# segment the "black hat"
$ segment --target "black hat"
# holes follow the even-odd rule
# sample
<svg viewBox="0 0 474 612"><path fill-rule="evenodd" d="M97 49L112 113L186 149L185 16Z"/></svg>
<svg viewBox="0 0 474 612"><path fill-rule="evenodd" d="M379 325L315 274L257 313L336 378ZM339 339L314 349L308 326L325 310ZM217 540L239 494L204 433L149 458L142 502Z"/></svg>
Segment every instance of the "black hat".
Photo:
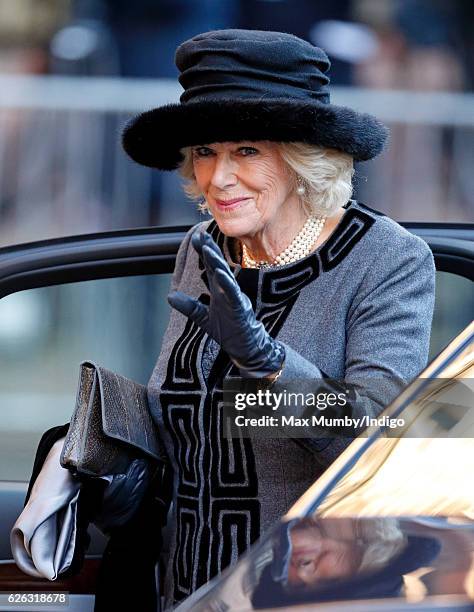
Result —
<svg viewBox="0 0 474 612"><path fill-rule="evenodd" d="M231 29L200 34L181 44L177 49L175 61L181 73L179 80L184 89L179 104L170 104L142 113L130 121L123 132L123 147L130 157L140 164L164 170L174 170L182 160L180 149L187 146L217 142L270 140L276 142L301 142L339 150L348 153L357 160L368 160L380 153L388 134L387 128L371 115L362 114L348 108L330 104L328 71L331 63L324 51L293 35L279 32Z"/></svg>

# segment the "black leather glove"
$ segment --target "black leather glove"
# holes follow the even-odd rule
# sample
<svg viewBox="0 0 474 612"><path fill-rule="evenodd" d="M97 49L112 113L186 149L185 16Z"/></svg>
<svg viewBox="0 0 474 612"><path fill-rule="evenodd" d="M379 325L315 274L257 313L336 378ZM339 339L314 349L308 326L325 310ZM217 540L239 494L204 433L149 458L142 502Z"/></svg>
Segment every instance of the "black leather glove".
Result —
<svg viewBox="0 0 474 612"><path fill-rule="evenodd" d="M210 294L210 303L208 307L198 300L178 291L172 293L167 297L170 305L196 323L219 344L238 368L243 377L254 378L262 378L278 372L281 368L285 357L284 347L270 336L261 322L256 319L250 300L241 290L218 246L207 232L196 232L192 238L192 245L202 258L207 272Z"/></svg>
<svg viewBox="0 0 474 612"><path fill-rule="evenodd" d="M162 469L162 465L145 458L136 458L131 461L124 473L91 478L107 481L108 485L105 487L100 508L94 518L93 522L103 533L108 534L113 530L124 525L131 520L139 507L153 479L156 479L156 471ZM87 481L91 477L82 477Z"/></svg>

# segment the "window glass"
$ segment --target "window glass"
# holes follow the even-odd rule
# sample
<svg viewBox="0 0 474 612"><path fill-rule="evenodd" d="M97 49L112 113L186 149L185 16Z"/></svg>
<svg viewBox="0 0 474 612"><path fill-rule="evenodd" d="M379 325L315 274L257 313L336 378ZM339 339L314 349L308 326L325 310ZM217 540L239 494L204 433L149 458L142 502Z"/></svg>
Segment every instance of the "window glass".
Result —
<svg viewBox="0 0 474 612"><path fill-rule="evenodd" d="M430 361L456 336L471 322L474 316L474 282L456 274L445 272L436 272L436 299L432 330L430 350Z"/></svg>
<svg viewBox="0 0 474 612"><path fill-rule="evenodd" d="M80 362L90 360L146 385L160 350L162 337L169 317L169 307L166 300L171 274L152 276L130 277L84 282L29 290L10 295L0 301L0 480L29 480L35 451L41 434L50 427L68 422L74 406Z"/></svg>

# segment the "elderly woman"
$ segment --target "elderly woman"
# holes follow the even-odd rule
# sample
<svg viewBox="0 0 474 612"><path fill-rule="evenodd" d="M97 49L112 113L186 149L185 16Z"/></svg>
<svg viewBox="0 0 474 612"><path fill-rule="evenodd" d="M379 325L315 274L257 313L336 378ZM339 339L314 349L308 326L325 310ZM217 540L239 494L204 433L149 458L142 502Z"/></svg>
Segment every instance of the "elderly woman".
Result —
<svg viewBox="0 0 474 612"><path fill-rule="evenodd" d="M399 597L404 589L404 576L422 567L432 565L442 546L438 540L409 532L410 526L402 526L398 520L389 517L356 519L344 518L319 520L314 517L305 517L284 523L273 534L273 559L258 563L256 559L247 569L246 581L241 581L247 588L234 585L234 593L222 591L221 602L236 600L236 593L241 592L242 608L268 609L275 607L289 607L297 604L348 600Z"/></svg>
<svg viewBox="0 0 474 612"><path fill-rule="evenodd" d="M126 151L138 163L163 170L179 169L187 181L187 192L201 199L201 205L213 218L192 228L179 248L169 301L173 309L158 360L148 386L149 403L168 453L174 477L171 552L164 582L167 605L179 602L238 558L267 527L280 517L333 460L344 446L341 440L224 438L222 412L224 382L239 377L262 379L277 393L292 381L345 380L358 390L354 413L376 416L402 385L415 377L426 364L434 297L434 269L432 255L426 244L383 215L351 200L353 160L369 160L381 151L388 132L375 118L329 103L329 60L322 50L290 34L226 29L199 35L179 46L175 57L184 91L180 102L144 112L127 126L122 140ZM380 396L366 388L369 381L377 380Z"/></svg>

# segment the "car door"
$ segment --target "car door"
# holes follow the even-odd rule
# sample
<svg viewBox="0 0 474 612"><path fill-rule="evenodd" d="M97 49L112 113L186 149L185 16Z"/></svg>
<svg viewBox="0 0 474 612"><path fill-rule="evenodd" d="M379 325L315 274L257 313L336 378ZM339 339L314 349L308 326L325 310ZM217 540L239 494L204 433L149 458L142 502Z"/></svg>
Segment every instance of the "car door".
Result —
<svg viewBox="0 0 474 612"><path fill-rule="evenodd" d="M73 407L80 362L87 358L145 384L149 377L159 350L168 315L166 296L176 253L186 228L164 229L107 233L46 241L0 249L0 584L0 591L70 591L71 608L84 612L93 608L93 593L100 556L107 540L95 527L90 529L92 541L81 576L50 583L24 574L13 564L8 535L22 508L37 446L42 432L55 425L67 423Z"/></svg>
<svg viewBox="0 0 474 612"><path fill-rule="evenodd" d="M169 312L166 296L177 250L187 228L173 227L112 232L48 240L0 249L0 591L70 591L72 609L92 610L94 585L104 537L91 527L92 542L83 572L72 579L52 583L27 576L18 570L12 560L9 541L11 527L21 511L36 448L41 434L50 427L68 422L74 403L79 363L87 359L146 384L159 351ZM433 327L431 355L435 355L471 320L474 308L474 225L413 223L407 228L424 238L433 250L438 273L435 320Z"/></svg>

